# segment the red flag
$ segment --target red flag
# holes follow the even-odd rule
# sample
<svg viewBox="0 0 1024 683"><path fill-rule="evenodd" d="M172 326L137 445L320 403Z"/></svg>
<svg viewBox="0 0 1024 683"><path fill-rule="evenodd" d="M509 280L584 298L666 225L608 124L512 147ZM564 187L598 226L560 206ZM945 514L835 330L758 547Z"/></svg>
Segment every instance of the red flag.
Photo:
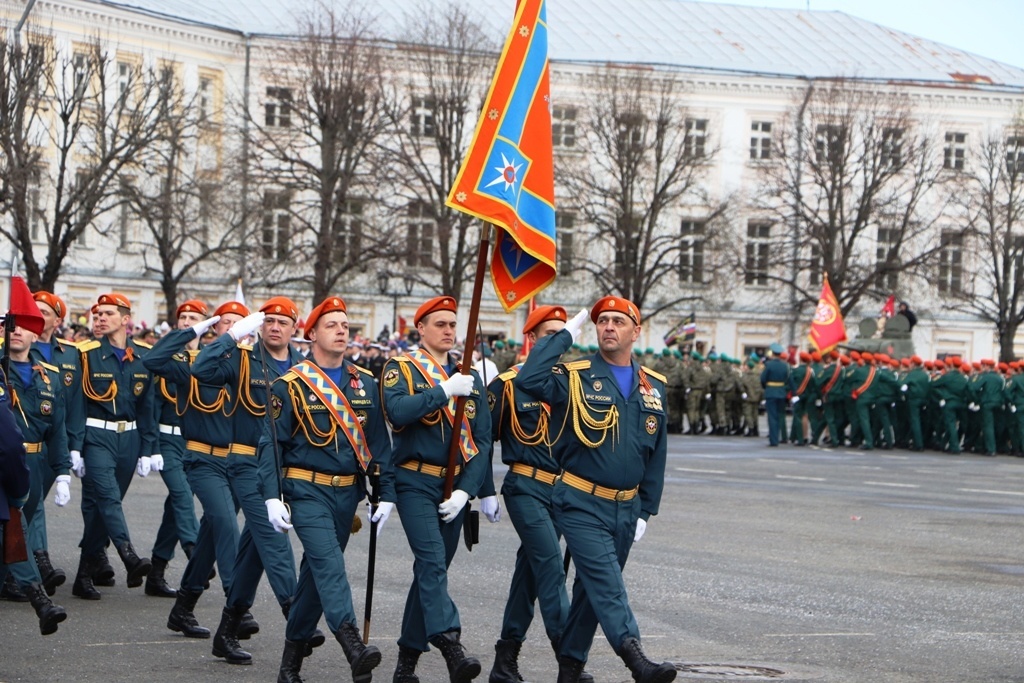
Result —
<svg viewBox="0 0 1024 683"><path fill-rule="evenodd" d="M551 128L546 11L546 0L520 0L471 144L446 202L448 206L494 224L498 229L491 269L492 281L499 299L506 310L510 311L537 294L555 280L556 266L553 148Z"/></svg>
<svg viewBox="0 0 1024 683"><path fill-rule="evenodd" d="M823 285L818 304L811 325L809 339L816 349L823 353L831 350L840 343L847 340L846 330L838 302L825 275Z"/></svg>
<svg viewBox="0 0 1024 683"><path fill-rule="evenodd" d="M36 302L33 297L31 292L22 278L18 276L12 276L10 288L10 303L8 315L14 316L16 325L32 332L37 335L41 334L44 326L44 320Z"/></svg>
<svg viewBox="0 0 1024 683"><path fill-rule="evenodd" d="M397 331L403 339L408 333L408 326L407 321L404 317L400 316L398 318L398 329Z"/></svg>
<svg viewBox="0 0 1024 683"><path fill-rule="evenodd" d="M890 295L887 300L881 311L881 315L884 317L889 318L893 317L895 314L895 299L894 295Z"/></svg>

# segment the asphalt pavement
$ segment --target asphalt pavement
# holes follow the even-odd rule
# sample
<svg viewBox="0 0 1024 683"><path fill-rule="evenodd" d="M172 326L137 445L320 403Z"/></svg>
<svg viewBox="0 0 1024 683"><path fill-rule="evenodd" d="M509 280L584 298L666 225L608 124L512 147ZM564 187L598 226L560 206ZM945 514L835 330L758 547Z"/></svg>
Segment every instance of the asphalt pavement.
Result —
<svg viewBox="0 0 1024 683"><path fill-rule="evenodd" d="M662 508L632 552L624 574L646 651L653 659L677 662L680 680L861 682L1024 682L1024 459L899 451L768 447L764 438L671 436ZM48 503L51 556L70 576L54 598L70 612L57 634L42 638L29 605L0 602L0 681L53 682L148 681L275 681L283 643L284 620L265 580L252 611L263 628L244 645L254 656L253 666L230 666L210 655L210 640L189 640L165 628L172 600L145 596L141 589L127 589L116 555L117 586L104 589L100 602L85 602L69 595L82 523L78 506L81 486L72 482L73 504L61 510ZM451 591L460 610L466 646L489 671L518 542L510 521L482 522L480 546L458 552L449 575ZM397 654L396 641L413 562L396 513L389 522L379 542L371 639L384 653L376 681L390 681ZM165 491L158 476L135 480L124 503L136 549L148 555L159 521ZM557 670L538 615L521 655L521 669L528 682L554 682ZM331 639L302 665L307 682L351 680L340 646ZM352 537L345 560L361 621L366 579L368 534L366 528ZM629 674L599 632L587 667L600 683L628 682ZM217 580L195 609L201 624L215 630L224 598ZM439 652L423 655L418 670L422 683L443 683L448 677ZM173 583L181 576L185 559L179 553L167 572Z"/></svg>

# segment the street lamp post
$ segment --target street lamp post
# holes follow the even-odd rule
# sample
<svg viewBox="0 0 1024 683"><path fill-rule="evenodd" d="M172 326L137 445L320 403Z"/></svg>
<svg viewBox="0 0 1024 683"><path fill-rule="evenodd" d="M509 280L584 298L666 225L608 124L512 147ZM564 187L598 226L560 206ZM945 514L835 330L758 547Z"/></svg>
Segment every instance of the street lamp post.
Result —
<svg viewBox="0 0 1024 683"><path fill-rule="evenodd" d="M393 319L392 332L398 331L398 321L397 308L399 297L411 295L415 283L412 277L408 274L403 275L402 279L404 287L404 293L398 290L390 291L389 288L390 274L384 270L380 270L377 274L378 287L380 294L391 297L393 306Z"/></svg>

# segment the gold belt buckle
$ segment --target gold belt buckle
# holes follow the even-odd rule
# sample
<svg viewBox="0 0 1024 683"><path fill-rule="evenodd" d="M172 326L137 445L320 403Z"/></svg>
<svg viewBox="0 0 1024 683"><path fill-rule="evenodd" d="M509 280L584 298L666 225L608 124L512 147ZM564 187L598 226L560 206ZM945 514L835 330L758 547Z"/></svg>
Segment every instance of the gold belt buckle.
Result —
<svg viewBox="0 0 1024 683"><path fill-rule="evenodd" d="M447 473L447 467L440 467L439 469L440 471L438 476L441 477L445 477Z"/></svg>
<svg viewBox="0 0 1024 683"><path fill-rule="evenodd" d="M617 502L621 502L626 500L626 497L629 492L630 491L620 490L616 491L614 499Z"/></svg>
<svg viewBox="0 0 1024 683"><path fill-rule="evenodd" d="M118 421L117 424L117 432L122 434L125 430L126 426L126 421Z"/></svg>
<svg viewBox="0 0 1024 683"><path fill-rule="evenodd" d="M343 477L340 475L334 475L331 479L330 485L334 487L339 487L342 485L342 481Z"/></svg>

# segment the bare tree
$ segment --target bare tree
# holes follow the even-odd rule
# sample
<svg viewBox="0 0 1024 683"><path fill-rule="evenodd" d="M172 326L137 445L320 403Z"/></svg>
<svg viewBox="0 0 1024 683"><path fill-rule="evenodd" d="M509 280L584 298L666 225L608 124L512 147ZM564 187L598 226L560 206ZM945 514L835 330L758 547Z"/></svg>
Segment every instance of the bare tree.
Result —
<svg viewBox="0 0 1024 683"><path fill-rule="evenodd" d="M391 139L387 142L389 186L397 189L390 201L397 224L390 227L395 235L404 227L405 239L395 239L392 259L405 264L418 280L458 299L465 284L473 279L481 223L464 213L449 208L444 203L461 165L496 62L497 46L477 21L453 3L442 13L422 13L409 21L399 73L408 74L408 81L393 83L388 100Z"/></svg>
<svg viewBox="0 0 1024 683"><path fill-rule="evenodd" d="M968 231L966 237L977 249L979 258L971 276L958 278L960 287L949 287L952 263L941 264L939 283L953 298L955 308L975 315L994 324L997 330L1001 361L1011 361L1015 358L1014 343L1019 327L1024 321L1024 186L1024 121L1017 120L1003 132L993 134L983 141L959 171L953 193L957 207L965 218Z"/></svg>
<svg viewBox="0 0 1024 683"><path fill-rule="evenodd" d="M713 202L703 186L704 175L717 153L708 136L708 121L687 114L680 82L648 71L610 69L599 78L585 110L590 113L577 140L582 154L559 158L558 177L563 195L579 199L573 206L582 220L586 247L573 254L574 269L591 275L600 292L614 292L635 302L648 317L698 296L694 290L665 286L678 272L684 241L678 223L682 206L698 207L707 226L723 215L725 204ZM695 284L703 284L703 272Z"/></svg>
<svg viewBox="0 0 1024 683"><path fill-rule="evenodd" d="M772 145L772 159L762 165L762 183L754 203L759 218L772 220L763 258L740 252L736 265L749 282L782 284L790 291L796 316L803 307L816 305L820 292L821 274L826 272L845 316L867 296L886 297L909 285L910 278L927 270L941 247L935 238L936 224L944 210L939 186L943 177L931 137L916 127L908 97L901 92L885 93L841 81L807 87L800 101L788 113Z"/></svg>

